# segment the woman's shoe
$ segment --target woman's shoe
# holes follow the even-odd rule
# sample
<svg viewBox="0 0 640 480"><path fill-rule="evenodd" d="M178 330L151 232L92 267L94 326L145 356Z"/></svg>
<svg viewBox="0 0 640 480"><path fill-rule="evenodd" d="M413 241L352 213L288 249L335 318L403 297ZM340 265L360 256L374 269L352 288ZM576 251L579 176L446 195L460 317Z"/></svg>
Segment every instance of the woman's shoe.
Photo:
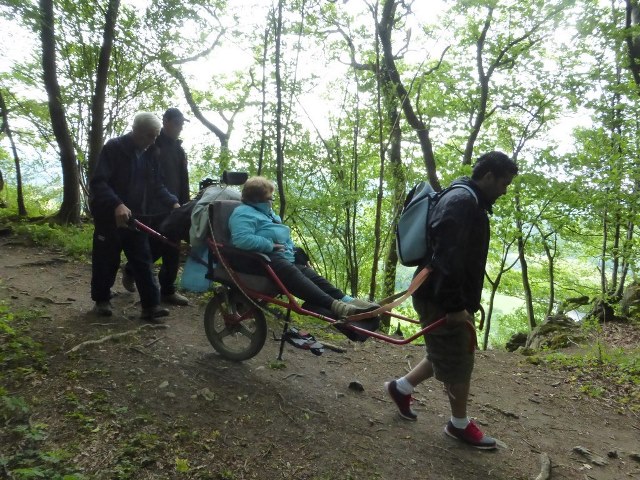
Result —
<svg viewBox="0 0 640 480"><path fill-rule="evenodd" d="M353 298L352 300L347 303L349 303L358 307L363 308L368 308L372 307L377 308L375 309L380 308L380 305L374 302L371 302L367 300L357 299L359 298Z"/></svg>
<svg viewBox="0 0 640 480"><path fill-rule="evenodd" d="M339 318L342 318L361 313L364 313L378 308L378 306L367 302L366 306L360 306L356 305L353 301L348 303L340 300L333 300L331 307L331 312Z"/></svg>

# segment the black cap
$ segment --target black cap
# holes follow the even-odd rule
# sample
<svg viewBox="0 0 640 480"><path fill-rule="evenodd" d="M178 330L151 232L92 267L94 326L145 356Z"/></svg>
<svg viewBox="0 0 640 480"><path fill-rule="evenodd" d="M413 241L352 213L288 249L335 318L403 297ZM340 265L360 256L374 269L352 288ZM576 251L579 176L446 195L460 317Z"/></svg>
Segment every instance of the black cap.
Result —
<svg viewBox="0 0 640 480"><path fill-rule="evenodd" d="M178 119L187 122L190 120L187 120L179 109L175 108L170 108L165 111L165 112L162 118L164 122L165 121L169 121Z"/></svg>

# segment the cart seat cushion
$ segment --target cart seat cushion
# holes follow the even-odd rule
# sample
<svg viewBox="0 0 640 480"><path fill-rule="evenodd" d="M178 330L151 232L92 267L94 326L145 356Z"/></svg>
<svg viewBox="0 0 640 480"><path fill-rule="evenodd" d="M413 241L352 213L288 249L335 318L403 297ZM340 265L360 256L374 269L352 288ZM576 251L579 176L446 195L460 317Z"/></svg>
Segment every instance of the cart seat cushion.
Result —
<svg viewBox="0 0 640 480"><path fill-rule="evenodd" d="M266 295L273 296L277 295L281 293L275 283L265 276L256 275L245 273L236 272L241 283L248 288ZM213 280L217 282L230 286L235 286L235 283L224 268L220 265L215 268Z"/></svg>
<svg viewBox="0 0 640 480"><path fill-rule="evenodd" d="M225 256L243 284L249 288L268 295L275 295L280 293L278 287L267 277L263 275L263 270L260 266L259 262L233 254ZM232 213L238 206L242 205L242 201L232 200L218 200L211 203L210 208L210 215L213 235L217 243L225 245L231 245L231 233L228 224L228 220ZM220 264L214 271L214 280L220 283L230 285L234 284L233 280ZM264 258L268 261L268 256Z"/></svg>
<svg viewBox="0 0 640 480"><path fill-rule="evenodd" d="M228 225L231 214L238 206L242 205L242 201L232 200L218 200L211 203L210 208L210 217L214 238L219 243L231 245L231 233Z"/></svg>
<svg viewBox="0 0 640 480"><path fill-rule="evenodd" d="M235 200L219 200L212 203L210 207L210 213L213 235L217 243L230 247L232 247L231 238L231 232L228 225L230 216L236 208L243 203ZM229 262L230 265L235 271L259 276L265 274L264 270L259 261L253 258L227 251L225 257ZM269 257L263 254L256 252L252 252L256 255L262 256L265 261L269 262Z"/></svg>

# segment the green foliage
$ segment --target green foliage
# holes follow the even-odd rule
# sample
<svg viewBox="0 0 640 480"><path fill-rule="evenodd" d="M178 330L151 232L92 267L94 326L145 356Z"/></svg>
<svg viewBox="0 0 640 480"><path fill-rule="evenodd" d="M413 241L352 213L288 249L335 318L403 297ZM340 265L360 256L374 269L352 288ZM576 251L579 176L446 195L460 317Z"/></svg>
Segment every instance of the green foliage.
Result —
<svg viewBox="0 0 640 480"><path fill-rule="evenodd" d="M181 473L186 473L190 471L189 461L186 459L176 458L175 460L176 468L176 472Z"/></svg>
<svg viewBox="0 0 640 480"><path fill-rule="evenodd" d="M494 348L503 349L506 344L514 332L524 331L528 331L528 324L525 309L522 305L507 313L503 313L498 310L492 318L492 322L491 327L488 348Z"/></svg>
<svg viewBox="0 0 640 480"><path fill-rule="evenodd" d="M72 453L62 450L42 450L41 446L48 436L47 426L30 421L31 407L24 398L9 394L5 387L20 384L30 379L36 373L46 372L45 357L40 345L28 336L29 322L34 321L40 316L34 311L13 312L4 304L0 302L0 379L0 418L2 422L0 429L0 444L6 446L0 459L0 464L4 470L12 478L23 480L37 478L56 480L83 480L84 478L71 463Z"/></svg>
<svg viewBox="0 0 640 480"><path fill-rule="evenodd" d="M61 226L53 224L28 224L24 223L16 226L16 233L29 236L36 244L52 248L59 248L67 255L77 258L85 258L91 253L93 229L92 225L72 226Z"/></svg>
<svg viewBox="0 0 640 480"><path fill-rule="evenodd" d="M22 380L33 372L46 370L45 357L40 345L28 336L28 322L33 321L40 315L33 311L12 312L4 303L0 303L0 373L0 378L4 382L18 382Z"/></svg>
<svg viewBox="0 0 640 480"><path fill-rule="evenodd" d="M274 360L269 362L268 367L273 370L277 370L286 369L287 367L286 363L282 361L276 360Z"/></svg>
<svg viewBox="0 0 640 480"><path fill-rule="evenodd" d="M60 186L56 183L60 180L57 178L50 183L44 185L36 186L29 184L23 185L23 197L27 213L31 219L35 219L46 216L55 214L59 205L59 199L62 193ZM8 169L0 159L0 170L2 170L6 184L4 190L0 194L0 198L4 199L8 207L0 209L0 219L7 221L18 221L25 220L18 217L18 207L14 182L12 162ZM29 181L23 178L23 182Z"/></svg>
<svg viewBox="0 0 640 480"><path fill-rule="evenodd" d="M529 357L531 363L541 362L554 368L567 372L569 376L569 381L585 394L595 398L603 398L618 405L622 409L628 409L634 412L640 412L640 349L630 350L609 348L598 341L585 353L570 355L559 353Z"/></svg>
<svg viewBox="0 0 640 480"><path fill-rule="evenodd" d="M131 438L126 439L119 445L119 449L117 465L114 469L114 478L121 480L138 478L140 470L152 464L160 458L162 441L158 435L154 433L141 432L135 435Z"/></svg>

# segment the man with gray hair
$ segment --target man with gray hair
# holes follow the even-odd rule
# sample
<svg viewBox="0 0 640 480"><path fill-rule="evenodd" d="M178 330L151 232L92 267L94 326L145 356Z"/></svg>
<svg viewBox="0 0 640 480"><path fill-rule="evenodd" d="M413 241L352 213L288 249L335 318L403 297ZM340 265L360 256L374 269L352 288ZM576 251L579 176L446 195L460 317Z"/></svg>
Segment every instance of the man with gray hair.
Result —
<svg viewBox="0 0 640 480"><path fill-rule="evenodd" d="M187 120L178 108L170 108L165 111L162 120L162 128L154 143L158 167L167 190L178 198L179 203L183 205L188 202L190 198L188 168L186 154L179 137ZM180 263L180 251L173 246L152 237L149 241L153 260L163 259L158 275L161 297L163 302L175 305L188 305L188 298L178 293L175 285ZM162 231L162 223L168 216L170 212L160 199L153 198L149 203L148 213L154 215L148 219L148 226L165 234L175 243L179 243L181 239L173 237ZM122 285L128 292L136 292L135 283L132 269L128 263L122 268Z"/></svg>
<svg viewBox="0 0 640 480"><path fill-rule="evenodd" d="M169 208L179 206L178 199L165 188L161 181L153 145L161 127L160 120L152 113L142 112L135 116L131 132L108 141L102 149L90 185L90 197L89 206L94 218L94 228L92 260L91 298L95 301L93 312L101 316L111 316L110 289L115 281L120 262L120 255L123 250L132 269L135 282L138 288L142 308L141 319L155 323L160 322L159 318L169 315L169 310L160 307L160 293L155 281L148 238L144 233L128 228L132 216L143 216L147 214L149 198L155 198Z"/></svg>

